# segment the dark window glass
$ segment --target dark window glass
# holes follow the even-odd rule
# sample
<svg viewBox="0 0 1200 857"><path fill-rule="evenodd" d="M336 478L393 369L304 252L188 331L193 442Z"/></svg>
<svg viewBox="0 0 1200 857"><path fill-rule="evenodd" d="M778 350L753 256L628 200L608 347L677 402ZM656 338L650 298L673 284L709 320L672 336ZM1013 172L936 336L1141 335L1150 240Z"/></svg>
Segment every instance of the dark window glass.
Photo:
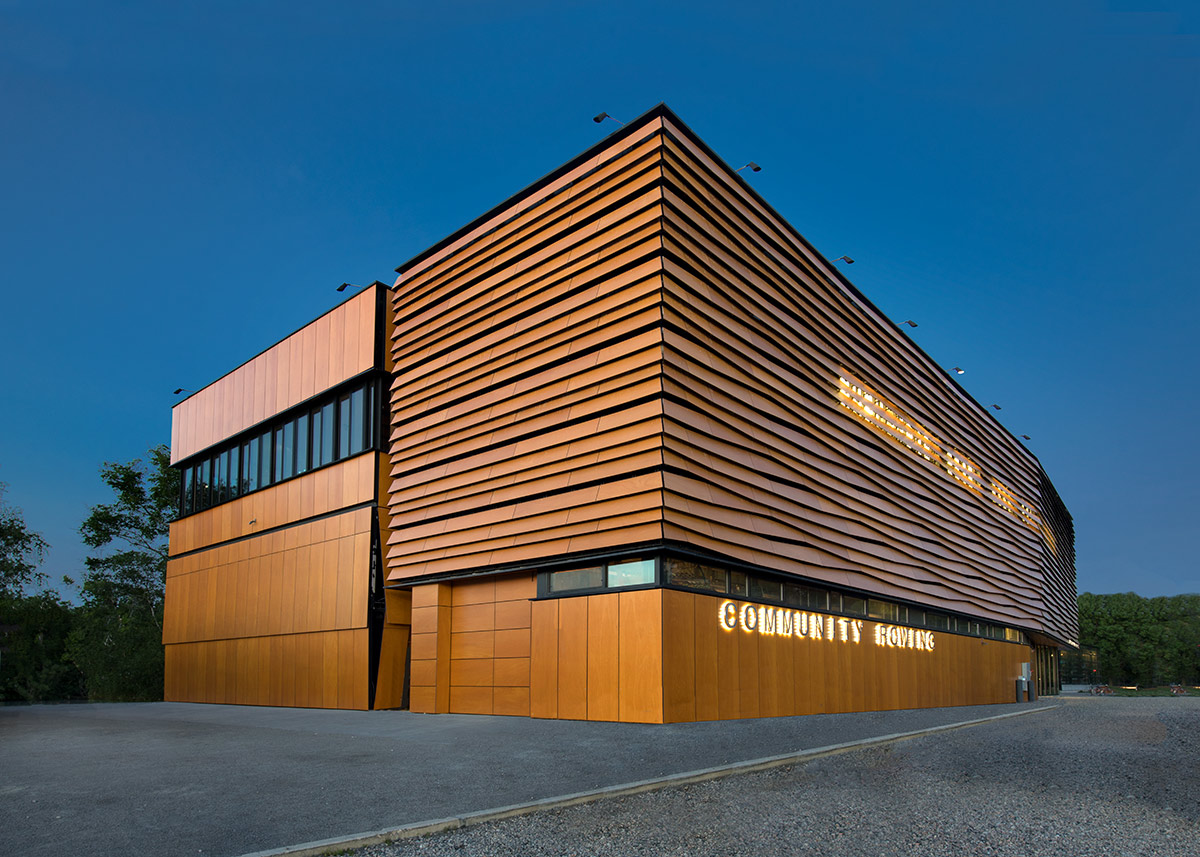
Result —
<svg viewBox="0 0 1200 857"><path fill-rule="evenodd" d="M859 598L847 595L841 596L835 593L831 593L831 609L838 610L839 608L833 607L832 603L835 599L841 602L840 612L850 615L861 616L866 615L866 603L864 599Z"/></svg>
<svg viewBox="0 0 1200 857"><path fill-rule="evenodd" d="M329 464L334 461L335 439L336 434L335 411L335 404L331 402L323 406L320 411L322 428L320 441L321 451L321 464Z"/></svg>
<svg viewBox="0 0 1200 857"><path fill-rule="evenodd" d="M894 623L899 621L899 612L898 605L888 602L881 601L874 599L869 599L867 606L867 615L872 618Z"/></svg>
<svg viewBox="0 0 1200 857"><path fill-rule="evenodd" d="M908 608L908 623L915 626L920 627L925 625L925 611L915 608Z"/></svg>
<svg viewBox="0 0 1200 857"><path fill-rule="evenodd" d="M310 416L311 458L311 466L314 468L321 467L324 462L321 455L322 447L322 412L320 408L312 412Z"/></svg>
<svg viewBox="0 0 1200 857"><path fill-rule="evenodd" d="M782 595L780 582L763 580L758 578L752 577L749 581L749 595L751 598L772 600L773 601L782 601Z"/></svg>
<svg viewBox="0 0 1200 857"><path fill-rule="evenodd" d="M671 584L691 588L721 593L725 593L727 588L726 574L724 570L702 565L692 562L669 558L666 562L668 580Z"/></svg>
<svg viewBox="0 0 1200 857"><path fill-rule="evenodd" d="M355 454L364 450L364 392L361 388L351 393L350 412L350 454Z"/></svg>
<svg viewBox="0 0 1200 857"><path fill-rule="evenodd" d="M747 581L745 573L733 571L729 571L729 594L745 596L747 593Z"/></svg>
<svg viewBox="0 0 1200 857"><path fill-rule="evenodd" d="M784 584L784 600L787 604L814 610L825 611L829 610L829 596L828 591L805 586L789 584Z"/></svg>
<svg viewBox="0 0 1200 857"><path fill-rule="evenodd" d="M944 630L949 630L949 617L943 614L933 613L931 612L926 614L926 626L933 629Z"/></svg>
<svg viewBox="0 0 1200 857"><path fill-rule="evenodd" d="M280 480L288 479L293 475L294 459L295 427L294 422L288 422L277 430L276 441L279 446L276 457L278 465L281 469L277 477Z"/></svg>
<svg viewBox="0 0 1200 857"><path fill-rule="evenodd" d="M272 433L266 430L258 439L260 449L259 453L260 471L260 487L266 487L272 484Z"/></svg>
<svg viewBox="0 0 1200 857"><path fill-rule="evenodd" d="M228 450L215 456L213 485L214 486L213 505L225 502L228 498Z"/></svg>
<svg viewBox="0 0 1200 857"><path fill-rule="evenodd" d="M295 444L296 454L295 472L299 474L309 471L309 429L308 414L298 416L295 422L296 430Z"/></svg>
<svg viewBox="0 0 1200 857"><path fill-rule="evenodd" d="M258 441L255 439L243 445L243 468L244 472L243 493L256 490L259 486Z"/></svg>
<svg viewBox="0 0 1200 857"><path fill-rule="evenodd" d="M351 408L349 396L343 396L338 403L338 459L344 459L350 455L350 438Z"/></svg>
<svg viewBox="0 0 1200 857"><path fill-rule="evenodd" d="M206 459L200 464L200 474L197 506L197 510L207 509L211 504L211 488L210 481L211 465L210 460Z"/></svg>
<svg viewBox="0 0 1200 857"><path fill-rule="evenodd" d="M194 482L194 467L188 467L183 470L182 477L181 514L186 515L192 513L194 506L193 502Z"/></svg>
<svg viewBox="0 0 1200 857"><path fill-rule="evenodd" d="M378 440L376 436L379 419L379 410L377 402L378 395L376 383L372 382L366 387L365 438L365 448L371 449L376 447Z"/></svg>
<svg viewBox="0 0 1200 857"><path fill-rule="evenodd" d="M280 427L274 430L273 435L274 454L273 477L273 482L278 482L285 478L283 464L284 445L283 444L283 429Z"/></svg>
<svg viewBox="0 0 1200 857"><path fill-rule="evenodd" d="M240 463L240 446L236 445L229 450L229 495L231 499L237 498L241 492L242 481Z"/></svg>
<svg viewBox="0 0 1200 857"><path fill-rule="evenodd" d="M602 588L603 584L603 567L557 572L550 574L550 592L558 592L582 589Z"/></svg>

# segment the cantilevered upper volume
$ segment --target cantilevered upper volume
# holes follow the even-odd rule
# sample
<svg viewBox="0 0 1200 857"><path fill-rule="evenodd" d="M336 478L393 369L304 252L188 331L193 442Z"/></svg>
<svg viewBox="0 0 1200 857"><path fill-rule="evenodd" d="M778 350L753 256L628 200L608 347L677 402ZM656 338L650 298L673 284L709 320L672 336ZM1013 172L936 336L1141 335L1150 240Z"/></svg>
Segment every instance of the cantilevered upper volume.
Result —
<svg viewBox="0 0 1200 857"><path fill-rule="evenodd" d="M679 556L895 602L1014 626L1049 641L1071 643L1076 637L1072 522L1037 460L662 104L399 268L393 305L388 574L392 586L521 570L577 567L632 553Z"/></svg>

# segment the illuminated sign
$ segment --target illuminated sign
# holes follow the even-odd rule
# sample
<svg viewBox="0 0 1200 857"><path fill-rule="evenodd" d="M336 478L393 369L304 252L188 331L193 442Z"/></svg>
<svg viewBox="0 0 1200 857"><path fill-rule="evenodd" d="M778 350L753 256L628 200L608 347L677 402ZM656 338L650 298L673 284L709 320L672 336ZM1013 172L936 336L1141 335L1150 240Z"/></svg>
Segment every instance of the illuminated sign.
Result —
<svg viewBox="0 0 1200 857"><path fill-rule="evenodd" d="M838 380L838 400L841 405L878 433L927 461L936 464L965 489L981 497L988 496L998 506L1011 514L1027 526L1046 535L1046 528L1042 526L1039 515L1016 496L1012 490L995 479L985 479L983 472L969 457L955 449L946 447L918 422L900 409L856 381L841 376Z"/></svg>
<svg viewBox="0 0 1200 857"><path fill-rule="evenodd" d="M786 608L725 600L719 605L718 620L721 628L730 632L740 629L743 633L767 636L778 636L815 641L859 644L864 637L864 621ZM933 632L900 626L876 624L874 628L874 641L877 646L892 648L905 648L923 651L933 651L935 644Z"/></svg>

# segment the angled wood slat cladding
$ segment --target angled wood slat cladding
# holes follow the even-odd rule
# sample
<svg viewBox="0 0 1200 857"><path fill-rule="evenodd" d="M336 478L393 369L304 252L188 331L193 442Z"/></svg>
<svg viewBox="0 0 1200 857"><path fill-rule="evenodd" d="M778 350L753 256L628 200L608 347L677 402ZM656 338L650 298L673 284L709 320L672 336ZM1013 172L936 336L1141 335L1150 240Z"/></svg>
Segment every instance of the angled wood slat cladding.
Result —
<svg viewBox="0 0 1200 857"><path fill-rule="evenodd" d="M172 413L171 463L175 464L376 366L377 329L382 325L386 333L391 324L377 315L378 291L369 286L308 325L174 406Z"/></svg>
<svg viewBox="0 0 1200 857"><path fill-rule="evenodd" d="M1076 636L1071 519L1035 459L854 289L663 107L401 268L393 298L390 536L386 556L390 581L511 565L648 541L693 545L720 556L830 584L1009 624L1069 642ZM928 461L903 436L855 411L843 393L852 387L889 404L937 442ZM561 678L535 668L530 703L537 712L557 710ZM748 682L742 710L787 708L788 696L759 699ZM786 670L747 651L738 653L748 669ZM709 697L696 700L697 711L731 704ZM578 659L569 646L555 657Z"/></svg>
<svg viewBox="0 0 1200 857"><path fill-rule="evenodd" d="M1003 507L955 482L941 464L928 462L862 424L838 399L838 381L849 373L895 403L1034 506L1042 501L1044 476L1038 463L889 324L839 284L775 216L681 132L665 134L664 175L665 476L666 537L759 565L819 580L1042 631L1064 641L1074 638L1073 577L1043 560L1042 535Z"/></svg>
<svg viewBox="0 0 1200 857"><path fill-rule="evenodd" d="M394 293L394 309L390 512L392 527L387 554L390 581L662 539L661 415L661 139L650 125L611 152L578 165L540 190L403 270ZM462 704L485 706L482 695L463 693Z"/></svg>

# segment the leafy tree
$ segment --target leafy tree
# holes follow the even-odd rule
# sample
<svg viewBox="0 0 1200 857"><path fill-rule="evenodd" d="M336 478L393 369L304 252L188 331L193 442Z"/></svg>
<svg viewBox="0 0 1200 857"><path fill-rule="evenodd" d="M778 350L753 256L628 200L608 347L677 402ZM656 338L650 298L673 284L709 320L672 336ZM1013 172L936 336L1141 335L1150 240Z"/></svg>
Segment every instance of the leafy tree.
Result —
<svg viewBox="0 0 1200 857"><path fill-rule="evenodd" d="M3 495L7 486L0 482L0 596L19 597L26 586L41 584L46 576L37 570L48 546L41 536L27 528L20 509L8 506L4 502Z"/></svg>
<svg viewBox="0 0 1200 857"><path fill-rule="evenodd" d="M82 590L83 609L68 644L70 656L83 672L89 698L113 700L162 699L163 686L162 615L169 525L176 515L179 492L179 472L171 468L168 447L160 445L149 450L145 463L139 459L123 464L106 463L101 469L101 478L114 491L114 503L96 505L79 530L85 543L100 552L87 558Z"/></svg>
<svg viewBox="0 0 1200 857"><path fill-rule="evenodd" d="M43 591L38 594L13 598L0 598L0 624L14 629L3 637L5 650L0 658L0 699L34 702L83 698L82 674L66 657L67 640L75 619L76 609L52 592Z"/></svg>
<svg viewBox="0 0 1200 857"><path fill-rule="evenodd" d="M1100 595L1085 593L1078 597L1081 644L1097 649L1100 675L1111 683L1158 686L1173 682L1200 684L1200 595L1185 595L1147 599L1132 593Z"/></svg>
<svg viewBox="0 0 1200 857"><path fill-rule="evenodd" d="M0 646L0 700L44 701L80 697L80 677L77 669L64 659L66 639L71 627L73 611L70 605L48 591L26 596L26 589L44 584L46 575L38 570L48 545L40 535L29 530L19 509L3 504L4 485L0 483Z"/></svg>

